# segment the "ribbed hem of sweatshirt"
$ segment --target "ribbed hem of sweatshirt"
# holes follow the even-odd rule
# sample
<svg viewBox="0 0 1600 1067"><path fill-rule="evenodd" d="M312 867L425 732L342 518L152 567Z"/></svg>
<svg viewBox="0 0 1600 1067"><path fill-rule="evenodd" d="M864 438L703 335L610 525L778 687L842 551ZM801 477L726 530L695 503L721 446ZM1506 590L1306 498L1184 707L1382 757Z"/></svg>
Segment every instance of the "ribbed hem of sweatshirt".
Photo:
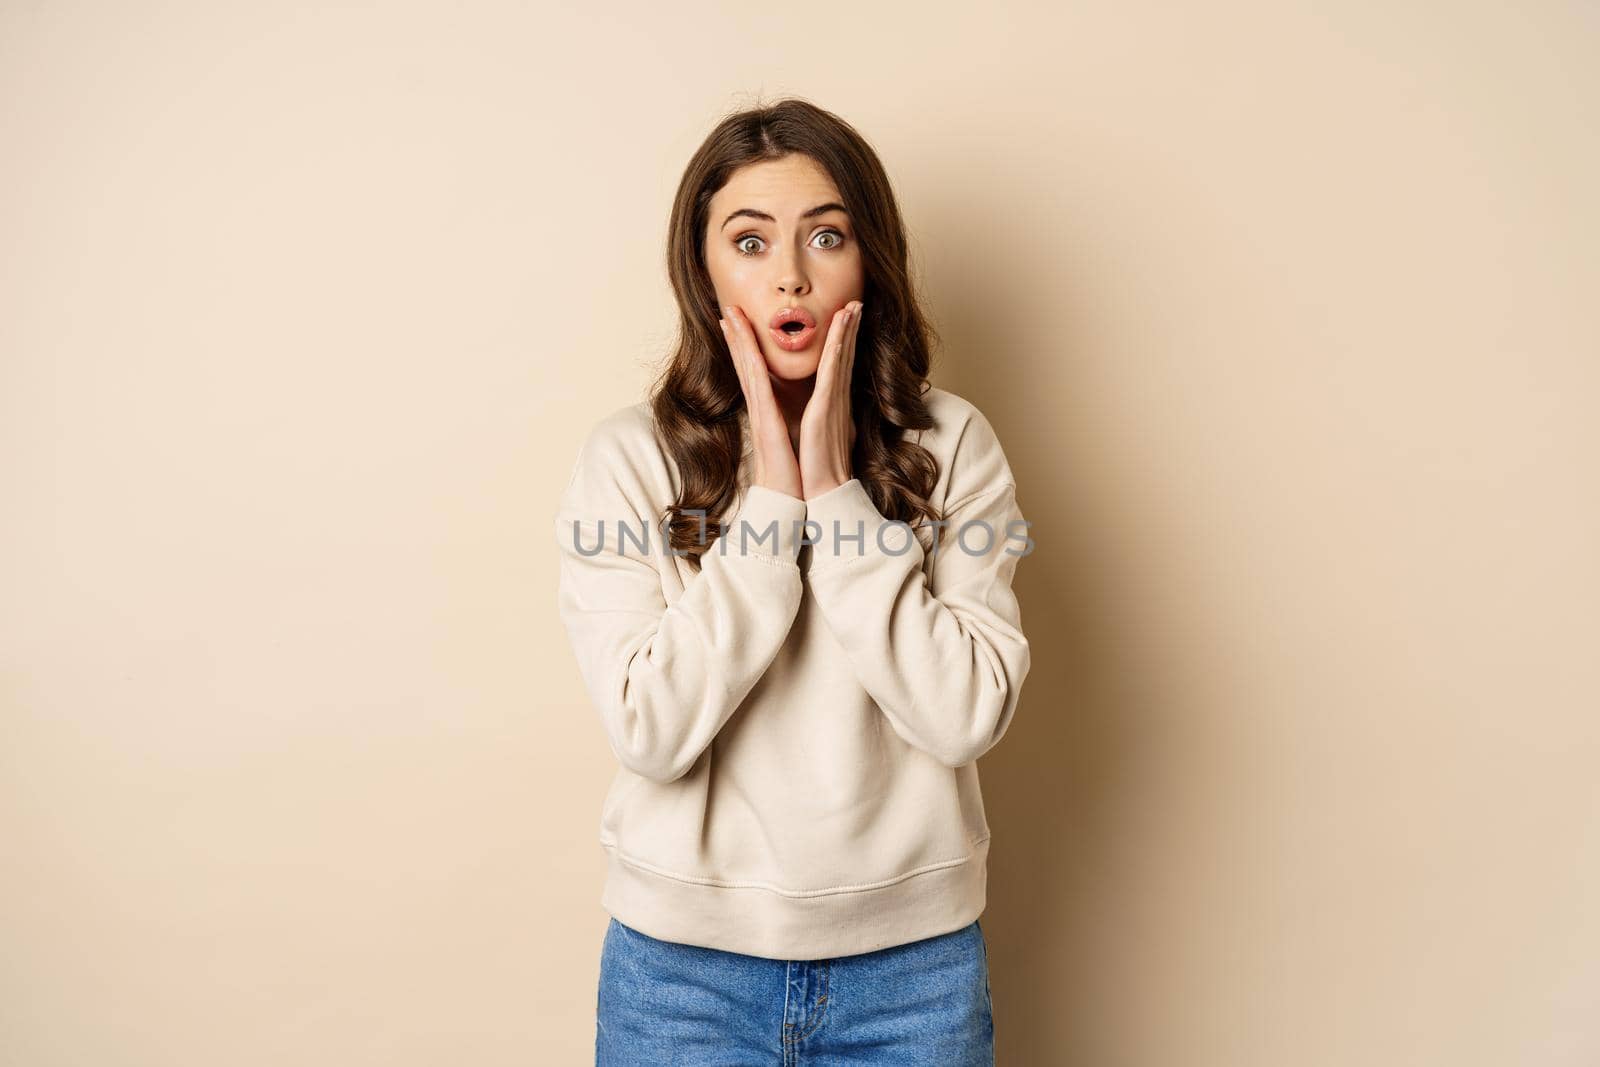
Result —
<svg viewBox="0 0 1600 1067"><path fill-rule="evenodd" d="M746 487L744 500L737 513L726 523L721 545L716 545L711 549L729 556L752 555L795 562L798 556L807 508L805 501L761 485L753 484Z"/></svg>
<svg viewBox="0 0 1600 1067"><path fill-rule="evenodd" d="M808 521L820 527L820 531L809 531L813 539L810 569L814 572L821 568L845 564L874 555L906 555L916 550L915 539L908 525L891 521L881 514L859 478L853 478L805 502Z"/></svg>
<svg viewBox="0 0 1600 1067"><path fill-rule="evenodd" d="M601 901L602 907L621 923L658 939L777 959L819 960L875 951L958 930L976 920L986 908L988 837L976 843L966 860L912 874L878 887L803 895L776 892L766 887L716 885L686 881L628 862L613 844L602 841L608 855L608 873Z"/></svg>

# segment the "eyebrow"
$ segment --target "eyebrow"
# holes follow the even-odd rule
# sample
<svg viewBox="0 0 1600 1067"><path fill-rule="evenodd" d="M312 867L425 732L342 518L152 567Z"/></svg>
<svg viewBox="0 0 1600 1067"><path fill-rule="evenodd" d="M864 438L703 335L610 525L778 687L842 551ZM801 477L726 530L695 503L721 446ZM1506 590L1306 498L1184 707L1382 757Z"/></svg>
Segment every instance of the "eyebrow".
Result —
<svg viewBox="0 0 1600 1067"><path fill-rule="evenodd" d="M767 213L751 208L741 208L730 213L718 229L724 229L734 218L746 216L776 223L775 217ZM835 202L828 202L812 208L802 213L801 218L810 218L834 210L849 214L847 210L842 204Z"/></svg>

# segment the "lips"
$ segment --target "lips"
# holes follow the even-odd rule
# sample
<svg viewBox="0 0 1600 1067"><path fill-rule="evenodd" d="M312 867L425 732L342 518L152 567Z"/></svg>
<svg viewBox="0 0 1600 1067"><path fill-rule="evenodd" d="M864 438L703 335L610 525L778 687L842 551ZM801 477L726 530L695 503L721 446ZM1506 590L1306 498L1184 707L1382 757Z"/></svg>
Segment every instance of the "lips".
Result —
<svg viewBox="0 0 1600 1067"><path fill-rule="evenodd" d="M769 322L769 327L773 329L782 329L786 323L795 322L799 323L804 327L814 328L816 324L814 317L804 308L796 306L782 309L773 315ZM800 332L798 329L786 332Z"/></svg>
<svg viewBox="0 0 1600 1067"><path fill-rule="evenodd" d="M815 318L805 309L797 306L782 309L769 319L769 332L774 344L787 351L798 352L807 348L817 333ZM791 327L787 330L783 328L786 324Z"/></svg>

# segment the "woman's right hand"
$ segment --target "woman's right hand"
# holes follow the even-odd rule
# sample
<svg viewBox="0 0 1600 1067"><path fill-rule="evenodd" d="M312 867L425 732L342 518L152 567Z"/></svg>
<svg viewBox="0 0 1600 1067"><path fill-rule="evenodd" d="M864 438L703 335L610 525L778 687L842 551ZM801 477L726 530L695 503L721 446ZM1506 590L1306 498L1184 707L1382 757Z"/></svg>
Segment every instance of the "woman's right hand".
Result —
<svg viewBox="0 0 1600 1067"><path fill-rule="evenodd" d="M791 442L788 427L772 391L768 367L754 331L742 310L735 305L724 307L725 317L720 320L745 399L754 446L754 468L751 483L804 500L799 465Z"/></svg>

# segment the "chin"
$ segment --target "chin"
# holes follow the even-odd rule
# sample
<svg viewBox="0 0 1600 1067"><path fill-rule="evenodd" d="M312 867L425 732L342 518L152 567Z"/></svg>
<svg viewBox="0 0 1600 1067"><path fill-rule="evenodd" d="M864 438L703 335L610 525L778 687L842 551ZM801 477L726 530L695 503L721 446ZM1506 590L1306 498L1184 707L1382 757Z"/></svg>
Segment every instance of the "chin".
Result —
<svg viewBox="0 0 1600 1067"><path fill-rule="evenodd" d="M768 353L766 359L770 373L775 377L788 381L799 381L816 375L820 365L820 355L804 352L789 352L780 350L772 353Z"/></svg>

